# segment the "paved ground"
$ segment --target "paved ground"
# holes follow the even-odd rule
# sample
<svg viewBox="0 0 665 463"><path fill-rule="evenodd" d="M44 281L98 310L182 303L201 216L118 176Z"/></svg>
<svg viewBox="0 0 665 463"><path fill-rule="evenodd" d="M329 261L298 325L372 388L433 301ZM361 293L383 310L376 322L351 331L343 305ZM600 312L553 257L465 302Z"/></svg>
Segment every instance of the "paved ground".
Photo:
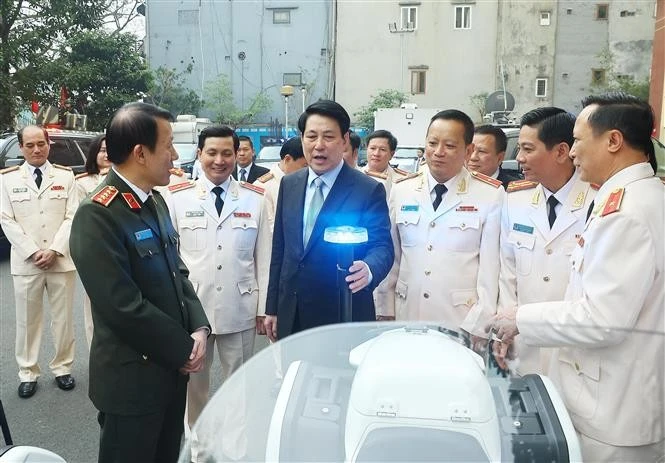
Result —
<svg viewBox="0 0 665 463"><path fill-rule="evenodd" d="M54 451L71 463L96 461L99 435L99 429L96 419L96 411L88 398L88 352L84 333L82 304L83 290L81 284L77 282L74 311L75 324L76 352L73 374L77 381L77 386L74 390L67 392L58 389L51 374L48 370L48 363L53 355L52 338L46 321L40 356L41 376L36 394L31 399L20 399L17 394L18 381L17 370L14 356L15 318L13 299L13 290L8 257L3 255L0 259L0 398L5 410L13 439L15 444L35 445ZM265 346L265 340L257 338L257 350ZM218 361L217 368L212 377L219 377ZM217 382L213 389L219 387ZM0 445L4 445L4 441L0 441Z"/></svg>

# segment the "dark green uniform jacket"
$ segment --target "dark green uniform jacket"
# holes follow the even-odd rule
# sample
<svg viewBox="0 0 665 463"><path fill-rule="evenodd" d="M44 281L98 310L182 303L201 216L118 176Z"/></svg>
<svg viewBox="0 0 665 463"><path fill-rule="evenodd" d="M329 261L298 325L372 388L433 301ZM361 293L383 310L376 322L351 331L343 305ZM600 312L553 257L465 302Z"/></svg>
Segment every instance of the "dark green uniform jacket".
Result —
<svg viewBox="0 0 665 463"><path fill-rule="evenodd" d="M170 221L164 200L158 192L152 191L159 221L146 204L142 204L132 189L112 170L104 182L80 206L73 220L70 238L70 250L81 280L91 301L94 330L89 362L90 376L89 395L96 408L102 412L123 415L141 415L159 411L171 400L178 384L188 379L177 371L187 361L193 346L192 331L210 324L188 278L188 272L177 251L177 234Z"/></svg>

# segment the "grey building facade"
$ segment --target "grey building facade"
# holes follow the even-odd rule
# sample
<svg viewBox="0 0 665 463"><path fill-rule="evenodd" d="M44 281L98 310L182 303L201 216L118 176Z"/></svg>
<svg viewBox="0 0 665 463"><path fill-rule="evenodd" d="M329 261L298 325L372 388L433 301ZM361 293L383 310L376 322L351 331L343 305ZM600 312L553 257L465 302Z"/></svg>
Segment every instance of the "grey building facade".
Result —
<svg viewBox="0 0 665 463"><path fill-rule="evenodd" d="M227 76L233 92L234 101L239 108L247 108L257 93L264 92L272 99L272 108L261 116L257 122L269 122L272 118L284 123L285 103L280 91L282 84L294 85L294 94L288 101L289 124L293 125L302 108L303 101L307 104L329 94L331 78L331 54L333 4L329 2L274 0L242 1L232 0L147 0L146 5L146 54L150 67L154 69L163 66L182 72L191 66L191 72L186 74L186 85L205 98L205 87L222 73Z"/></svg>

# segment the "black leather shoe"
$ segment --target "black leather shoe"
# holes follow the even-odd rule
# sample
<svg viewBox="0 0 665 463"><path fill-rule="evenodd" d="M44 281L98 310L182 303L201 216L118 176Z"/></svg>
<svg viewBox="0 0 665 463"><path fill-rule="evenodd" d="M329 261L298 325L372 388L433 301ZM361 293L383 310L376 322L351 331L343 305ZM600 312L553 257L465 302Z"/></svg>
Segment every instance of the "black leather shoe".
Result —
<svg viewBox="0 0 665 463"><path fill-rule="evenodd" d="M56 382L58 387L62 390L69 390L73 389L76 385L75 380L70 374L66 374L66 375L57 376L55 379Z"/></svg>
<svg viewBox="0 0 665 463"><path fill-rule="evenodd" d="M31 382L21 382L18 389L18 394L20 398L28 398L34 395L36 391L37 385L37 381Z"/></svg>

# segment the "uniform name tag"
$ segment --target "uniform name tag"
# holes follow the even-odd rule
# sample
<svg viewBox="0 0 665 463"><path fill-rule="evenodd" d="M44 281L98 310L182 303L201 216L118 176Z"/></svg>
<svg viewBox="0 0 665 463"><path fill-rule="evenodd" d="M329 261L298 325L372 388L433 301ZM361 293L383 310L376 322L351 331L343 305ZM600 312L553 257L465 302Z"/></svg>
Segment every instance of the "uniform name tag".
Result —
<svg viewBox="0 0 665 463"><path fill-rule="evenodd" d="M515 223L513 227L513 230L530 234L533 234L534 228L534 227L529 226L517 223Z"/></svg>
<svg viewBox="0 0 665 463"><path fill-rule="evenodd" d="M146 229L134 233L137 240L138 241L140 241L148 239L153 237L153 233L151 229Z"/></svg>
<svg viewBox="0 0 665 463"><path fill-rule="evenodd" d="M233 215L235 217L245 218L249 218L251 217L251 213L247 212L234 212Z"/></svg>
<svg viewBox="0 0 665 463"><path fill-rule="evenodd" d="M25 188L13 188L12 191L14 193L24 193L28 191L27 187L23 187Z"/></svg>
<svg viewBox="0 0 665 463"><path fill-rule="evenodd" d="M186 211L186 217L202 217L204 216L204 212L202 211Z"/></svg>
<svg viewBox="0 0 665 463"><path fill-rule="evenodd" d="M63 190L65 189L64 186L60 185L55 185L51 187L51 190Z"/></svg>
<svg viewBox="0 0 665 463"><path fill-rule="evenodd" d="M402 205L401 207L401 211L410 211L417 212L419 209L419 205Z"/></svg>

